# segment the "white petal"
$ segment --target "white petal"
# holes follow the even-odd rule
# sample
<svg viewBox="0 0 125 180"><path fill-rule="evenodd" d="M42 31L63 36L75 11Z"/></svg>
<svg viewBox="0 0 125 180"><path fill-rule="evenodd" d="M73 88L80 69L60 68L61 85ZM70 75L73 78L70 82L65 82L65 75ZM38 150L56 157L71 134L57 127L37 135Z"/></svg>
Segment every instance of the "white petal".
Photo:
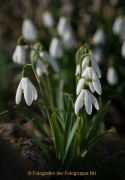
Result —
<svg viewBox="0 0 125 180"><path fill-rule="evenodd" d="M92 72L91 67L87 67L87 74L88 78L87 76L88 79L92 79Z"/></svg>
<svg viewBox="0 0 125 180"><path fill-rule="evenodd" d="M87 62L88 57L85 57L82 62L82 70L84 70L86 68Z"/></svg>
<svg viewBox="0 0 125 180"><path fill-rule="evenodd" d="M93 70L92 77L92 83L96 92L100 95L101 95L101 85L97 76L95 72Z"/></svg>
<svg viewBox="0 0 125 180"><path fill-rule="evenodd" d="M25 62L25 51L23 46L21 45L17 45L12 57L13 61L16 63L23 64L24 66Z"/></svg>
<svg viewBox="0 0 125 180"><path fill-rule="evenodd" d="M37 98L37 92L35 86L30 82L31 87L33 95L33 99L36 100Z"/></svg>
<svg viewBox="0 0 125 180"><path fill-rule="evenodd" d="M84 84L84 80L85 79L81 78L78 83L77 86L77 92L76 90L77 94L77 95L81 92L83 84Z"/></svg>
<svg viewBox="0 0 125 180"><path fill-rule="evenodd" d="M75 104L75 114L77 114L81 107L82 107L84 103L83 104L84 96L84 91L83 89L77 98Z"/></svg>
<svg viewBox="0 0 125 180"><path fill-rule="evenodd" d="M95 90L92 83L89 82L88 84L91 91L93 94L95 91Z"/></svg>
<svg viewBox="0 0 125 180"><path fill-rule="evenodd" d="M57 63L53 58L49 57L49 61L52 67L55 71L55 72L59 72L59 68Z"/></svg>
<svg viewBox="0 0 125 180"><path fill-rule="evenodd" d="M83 78L86 78L87 68L84 70L83 71L81 75Z"/></svg>
<svg viewBox="0 0 125 180"><path fill-rule="evenodd" d="M32 91L30 84L30 82L28 78L25 78L25 83L24 96L26 102L29 107L31 105L33 100Z"/></svg>
<svg viewBox="0 0 125 180"><path fill-rule="evenodd" d="M38 36L36 27L32 20L31 20L27 18L26 20L25 18L22 24L22 36L26 38L27 40L32 41L36 41L37 37Z"/></svg>
<svg viewBox="0 0 125 180"><path fill-rule="evenodd" d="M91 59L92 65L93 70L97 73L98 77L101 78L101 74L100 69L96 62L95 61Z"/></svg>
<svg viewBox="0 0 125 180"><path fill-rule="evenodd" d="M15 100L17 105L20 103L22 96L22 78L19 84L16 92L16 96Z"/></svg>
<svg viewBox="0 0 125 180"><path fill-rule="evenodd" d="M89 115L92 113L92 105L91 100L86 90L85 91L85 106L86 110Z"/></svg>
<svg viewBox="0 0 125 180"><path fill-rule="evenodd" d="M98 101L95 96L94 96L87 90L86 90L93 104L97 110L99 110L99 106Z"/></svg>
<svg viewBox="0 0 125 180"><path fill-rule="evenodd" d="M76 74L74 75L78 75L80 70L80 66L78 65L77 64L76 70Z"/></svg>
<svg viewBox="0 0 125 180"><path fill-rule="evenodd" d="M39 59L36 64L36 71L38 76L41 77L44 72L44 70L40 61Z"/></svg>

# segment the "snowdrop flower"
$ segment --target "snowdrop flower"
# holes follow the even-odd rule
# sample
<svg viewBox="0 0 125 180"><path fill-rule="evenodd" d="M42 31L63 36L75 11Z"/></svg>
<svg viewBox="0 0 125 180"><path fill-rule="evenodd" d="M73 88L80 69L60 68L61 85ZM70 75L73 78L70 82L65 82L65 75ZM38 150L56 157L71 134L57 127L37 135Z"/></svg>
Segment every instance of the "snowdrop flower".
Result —
<svg viewBox="0 0 125 180"><path fill-rule="evenodd" d="M89 56L91 57L90 58L94 60L98 63L101 62L102 54L102 49L100 47L96 47L92 52L92 50L89 52L93 54Z"/></svg>
<svg viewBox="0 0 125 180"><path fill-rule="evenodd" d="M34 23L29 19L28 18L24 20L22 26L22 36L25 38L30 41L34 41L33 42L37 40L37 36L38 36L36 27Z"/></svg>
<svg viewBox="0 0 125 180"><path fill-rule="evenodd" d="M125 58L125 40L122 45L121 52L123 58Z"/></svg>
<svg viewBox="0 0 125 180"><path fill-rule="evenodd" d="M48 51L40 51L40 53L39 54L43 61L43 64L41 60L38 60L36 64L36 71L39 77L41 77L43 73L49 74L48 73L47 69L49 64L50 64L55 72L58 72L59 70L59 68L57 62L52 58L51 58L47 52Z"/></svg>
<svg viewBox="0 0 125 180"><path fill-rule="evenodd" d="M72 28L70 22L64 17L60 17L59 22L57 27L57 31L60 37L61 36L62 37L66 31L72 32Z"/></svg>
<svg viewBox="0 0 125 180"><path fill-rule="evenodd" d="M115 21L114 21L112 29L114 34L116 35L120 35L122 28L125 22L125 17L123 16L118 16L120 17L116 17Z"/></svg>
<svg viewBox="0 0 125 180"><path fill-rule="evenodd" d="M54 20L52 14L48 11L44 11L42 14L42 21L45 27L48 28L52 28L54 25Z"/></svg>
<svg viewBox="0 0 125 180"><path fill-rule="evenodd" d="M24 47L23 45L17 45L12 57L12 60L16 63L25 65L23 64L25 64L25 58L26 60L25 56L25 52Z"/></svg>
<svg viewBox="0 0 125 180"><path fill-rule="evenodd" d="M63 47L61 41L57 38L53 38L50 44L49 51L51 57L54 58L62 58L63 56Z"/></svg>
<svg viewBox="0 0 125 180"><path fill-rule="evenodd" d="M90 115L92 112L92 103L98 111L99 107L99 105L97 100L94 95L91 94L88 90L84 89L82 89L79 95L76 100L75 105L75 114L77 114L80 109L81 109L84 104L85 106L85 108L88 114Z"/></svg>
<svg viewBox="0 0 125 180"><path fill-rule="evenodd" d="M84 84L84 80L85 78L85 83L89 86L90 90L94 93L96 91L100 96L101 94L102 89L101 91L101 85L98 78L96 74L91 67L87 67L83 73L82 74L82 80L81 78L77 86L77 94L79 94L82 89L82 85Z"/></svg>
<svg viewBox="0 0 125 180"><path fill-rule="evenodd" d="M87 66L87 61L89 57L90 57L91 65L92 69L95 71L99 78L101 78L101 74L100 69L96 62L91 58L91 56L88 57L85 57L82 62L82 73L84 71ZM76 75L78 75L80 71L80 66L78 65L76 69Z"/></svg>
<svg viewBox="0 0 125 180"><path fill-rule="evenodd" d="M26 76L24 72L23 73L22 72L23 76L18 86L16 93L16 98L15 98L17 106L20 102L22 97L22 93L24 93L24 97L27 105L30 106L32 103L32 101L37 99L37 92L35 87L34 86Z"/></svg>
<svg viewBox="0 0 125 180"><path fill-rule="evenodd" d="M93 37L93 44L96 45L103 45L104 44L106 40L104 31L102 29L98 29L98 31L97 29Z"/></svg>
<svg viewBox="0 0 125 180"><path fill-rule="evenodd" d="M106 75L108 83L112 86L117 84L118 82L118 76L117 72L113 67L109 67L107 73L107 75Z"/></svg>
<svg viewBox="0 0 125 180"><path fill-rule="evenodd" d="M62 42L63 40L63 46L64 44L65 49L70 49L75 47L76 45L76 39L73 33L69 31L65 31L64 36L63 34L63 38Z"/></svg>

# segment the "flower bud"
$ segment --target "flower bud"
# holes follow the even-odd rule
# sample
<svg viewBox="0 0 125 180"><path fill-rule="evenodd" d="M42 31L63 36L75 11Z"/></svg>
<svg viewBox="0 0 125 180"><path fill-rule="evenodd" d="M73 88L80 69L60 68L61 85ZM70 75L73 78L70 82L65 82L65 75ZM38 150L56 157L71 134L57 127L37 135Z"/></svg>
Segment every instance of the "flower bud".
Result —
<svg viewBox="0 0 125 180"><path fill-rule="evenodd" d="M72 28L70 22L64 17L60 17L59 22L57 28L57 29L59 36L61 36L62 37L66 31L69 31L71 33L72 32Z"/></svg>
<svg viewBox="0 0 125 180"><path fill-rule="evenodd" d="M97 29L93 37L93 44L96 45L103 45L105 43L106 39L104 31L102 29L98 29L98 31Z"/></svg>
<svg viewBox="0 0 125 180"><path fill-rule="evenodd" d="M107 75L106 75L108 83L112 86L117 84L118 82L118 76L117 72L113 67L109 67L107 73Z"/></svg>
<svg viewBox="0 0 125 180"><path fill-rule="evenodd" d="M76 39L74 35L74 34L69 31L66 31L63 36L63 41L62 39L63 43L64 46L66 50L67 48L67 50L70 49L74 48L76 45Z"/></svg>
<svg viewBox="0 0 125 180"><path fill-rule="evenodd" d="M51 57L54 58L62 58L63 56L63 49L62 42L57 38L53 38L50 44L49 51Z"/></svg>
<svg viewBox="0 0 125 180"><path fill-rule="evenodd" d="M44 11L42 14L42 21L45 27L48 28L52 28L54 25L54 19L52 15L49 11Z"/></svg>
<svg viewBox="0 0 125 180"><path fill-rule="evenodd" d="M22 26L22 36L28 40L34 42L37 40L37 36L38 36L36 27L34 23L29 19L28 18L24 20Z"/></svg>
<svg viewBox="0 0 125 180"><path fill-rule="evenodd" d="M125 41L124 41L121 48L121 53L123 58L125 58Z"/></svg>
<svg viewBox="0 0 125 180"><path fill-rule="evenodd" d="M112 29L114 34L116 35L120 35L120 34L122 30L122 28L125 22L125 17L123 16L118 16L120 17L116 17L115 21L114 21Z"/></svg>

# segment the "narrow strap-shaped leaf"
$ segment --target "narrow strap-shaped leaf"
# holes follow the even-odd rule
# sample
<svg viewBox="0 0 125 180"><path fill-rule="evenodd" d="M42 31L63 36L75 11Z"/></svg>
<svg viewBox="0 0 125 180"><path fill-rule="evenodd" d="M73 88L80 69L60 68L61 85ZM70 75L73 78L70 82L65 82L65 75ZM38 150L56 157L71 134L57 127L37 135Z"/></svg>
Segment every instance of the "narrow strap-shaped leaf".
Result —
<svg viewBox="0 0 125 180"><path fill-rule="evenodd" d="M54 145L55 143L56 151L56 155L58 163L58 166L60 164L64 155L63 146L62 138L60 130L58 125L53 115L51 117L51 123L53 131Z"/></svg>
<svg viewBox="0 0 125 180"><path fill-rule="evenodd" d="M100 123L103 119L107 112L110 104L110 102L107 103L103 109L101 98L100 100L99 103L99 110L95 119L92 125L90 131L89 129L89 134L86 141L86 144L95 136L99 127Z"/></svg>
<svg viewBox="0 0 125 180"><path fill-rule="evenodd" d="M68 105L66 118L66 122L64 130L63 141L64 152L65 152L67 148L66 149L68 141L68 140L70 136L71 127L72 115L72 106L70 98L68 98Z"/></svg>
<svg viewBox="0 0 125 180"><path fill-rule="evenodd" d="M65 154L63 158L62 163L60 167L60 171L63 166L64 166L65 162L68 152L70 145L71 142L74 136L77 129L78 124L80 120L80 117L79 117L74 124L69 137L66 148ZM74 155L74 151L75 153L74 148L75 148L73 144L72 150L70 151L73 151L73 155ZM69 163L71 160L70 158ZM77 137L77 136L76 135L76 137ZM70 163L69 164L70 166Z"/></svg>
<svg viewBox="0 0 125 180"><path fill-rule="evenodd" d="M78 133L75 137L75 139L73 145L71 149L71 153L70 151L67 161L63 164L62 163L63 167L60 167L60 171L65 170L69 170L69 168L71 164L71 163L75 163L76 157L74 155L77 148L77 147ZM64 169L61 169L62 168Z"/></svg>

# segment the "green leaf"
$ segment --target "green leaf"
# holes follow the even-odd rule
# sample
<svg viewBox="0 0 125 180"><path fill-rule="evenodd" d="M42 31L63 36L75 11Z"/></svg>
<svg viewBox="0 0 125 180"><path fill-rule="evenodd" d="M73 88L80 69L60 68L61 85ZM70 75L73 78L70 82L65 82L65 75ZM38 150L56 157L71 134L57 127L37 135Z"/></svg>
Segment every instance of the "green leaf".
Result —
<svg viewBox="0 0 125 180"><path fill-rule="evenodd" d="M69 139L68 139L66 148L65 153L63 158L62 163L59 169L61 170L65 165L65 162L68 152L71 142L72 141L74 136L77 129L78 124L80 120L80 117L79 117L74 124L70 133ZM75 147L77 146L73 145L71 152L72 150L72 154L70 154L71 159L72 157L73 156L74 156ZM70 158L69 161L68 165L70 165L71 160Z"/></svg>
<svg viewBox="0 0 125 180"><path fill-rule="evenodd" d="M54 145L55 143L56 150L56 154L58 166L60 164L64 155L63 149L63 145L61 133L58 125L56 121L56 120L52 114L51 119L51 123L53 131Z"/></svg>
<svg viewBox="0 0 125 180"><path fill-rule="evenodd" d="M99 104L99 110L93 123L92 124L92 125L89 131L88 136L86 140L86 144L95 136L96 136L97 131L100 125L100 123L103 119L107 112L110 104L110 102L107 103L103 109L103 107L102 102L100 97Z"/></svg>
<svg viewBox="0 0 125 180"><path fill-rule="evenodd" d="M66 119L65 127L64 128L63 141L64 153L66 151L68 142L70 135L71 128L72 118L72 106L70 98L68 98L68 103L67 101L68 105Z"/></svg>
<svg viewBox="0 0 125 180"><path fill-rule="evenodd" d="M64 84L63 80L61 80L57 89L56 92L57 98L56 96L57 104L58 109L63 110L63 88ZM59 112L59 114L62 120L64 120L64 113Z"/></svg>

